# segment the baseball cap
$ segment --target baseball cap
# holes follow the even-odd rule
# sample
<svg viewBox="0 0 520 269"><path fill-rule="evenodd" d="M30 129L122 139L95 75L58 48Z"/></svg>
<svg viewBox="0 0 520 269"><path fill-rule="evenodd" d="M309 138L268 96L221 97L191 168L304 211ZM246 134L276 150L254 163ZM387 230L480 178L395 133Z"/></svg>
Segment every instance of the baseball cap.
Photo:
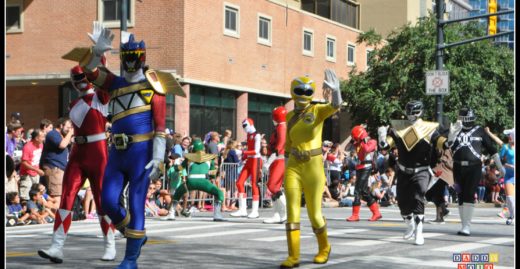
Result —
<svg viewBox="0 0 520 269"><path fill-rule="evenodd" d="M503 131L504 134L509 136L513 136L515 135L515 131L513 127L512 129L507 129Z"/></svg>

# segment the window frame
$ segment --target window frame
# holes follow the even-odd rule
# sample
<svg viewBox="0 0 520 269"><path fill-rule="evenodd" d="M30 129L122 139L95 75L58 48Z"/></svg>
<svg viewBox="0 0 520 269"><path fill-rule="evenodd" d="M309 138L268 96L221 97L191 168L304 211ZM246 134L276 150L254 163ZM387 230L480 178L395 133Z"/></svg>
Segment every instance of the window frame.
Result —
<svg viewBox="0 0 520 269"><path fill-rule="evenodd" d="M347 43L346 60L347 66L353 66L355 65L356 57L356 45L354 43L348 42ZM351 61L349 61L349 47L352 47L353 49L353 60Z"/></svg>
<svg viewBox="0 0 520 269"><path fill-rule="evenodd" d="M325 40L325 51L326 57L325 57L327 61L334 62L335 64L337 57L337 47L336 42L337 44L337 38L334 36L327 34ZM333 40L333 57L330 57L328 54L328 44L329 40Z"/></svg>
<svg viewBox="0 0 520 269"><path fill-rule="evenodd" d="M262 13L257 13L257 43L268 46L272 46L272 17ZM260 23L261 19L268 20L268 39L264 39L263 37L260 37Z"/></svg>
<svg viewBox="0 0 520 269"><path fill-rule="evenodd" d="M367 48L365 49L366 53L366 58L365 56L366 62L366 66L365 70L368 70L370 68L369 63L369 58L368 58L370 53L374 51L374 49L372 48Z"/></svg>
<svg viewBox="0 0 520 269"><path fill-rule="evenodd" d="M104 18L104 0L98 0L98 16L98 20L102 23L104 27L109 28L120 28L121 24L120 20L115 20L105 21ZM128 18L127 27L131 28L135 27L135 0L129 0L130 6L130 17Z"/></svg>
<svg viewBox="0 0 520 269"><path fill-rule="evenodd" d="M240 6L236 5L227 2L223 2L223 33L224 35L236 38L240 38ZM236 31L231 30L226 28L226 13L228 6L231 10L232 9L236 10Z"/></svg>
<svg viewBox="0 0 520 269"><path fill-rule="evenodd" d="M314 30L312 29L303 27L302 32L302 55L314 57ZM306 32L310 33L311 40L310 45L311 46L310 50L306 50L305 47L305 34Z"/></svg>
<svg viewBox="0 0 520 269"><path fill-rule="evenodd" d="M6 14L6 18L7 16L7 7L19 7L19 18L20 26L17 28L5 28L6 30L6 34L15 33L20 33L24 32L24 1L22 0L9 0L5 2Z"/></svg>

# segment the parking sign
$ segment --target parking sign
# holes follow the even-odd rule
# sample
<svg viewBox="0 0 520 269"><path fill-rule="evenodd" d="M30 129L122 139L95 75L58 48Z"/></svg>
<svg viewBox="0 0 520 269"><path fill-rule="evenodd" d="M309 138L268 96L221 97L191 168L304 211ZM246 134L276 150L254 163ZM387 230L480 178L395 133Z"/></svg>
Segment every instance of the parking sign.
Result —
<svg viewBox="0 0 520 269"><path fill-rule="evenodd" d="M429 95L445 95L449 94L449 71L445 70L432 70L426 72L426 94Z"/></svg>

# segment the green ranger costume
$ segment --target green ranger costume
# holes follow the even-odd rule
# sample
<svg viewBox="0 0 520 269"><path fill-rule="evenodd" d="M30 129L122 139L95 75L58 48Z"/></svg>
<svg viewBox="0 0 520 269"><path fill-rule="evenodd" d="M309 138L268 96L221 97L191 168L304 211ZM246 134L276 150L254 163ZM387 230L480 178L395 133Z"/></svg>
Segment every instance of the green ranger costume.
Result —
<svg viewBox="0 0 520 269"><path fill-rule="evenodd" d="M220 212L224 196L223 192L216 186L210 182L209 178L215 178L216 170L214 160L217 156L213 154L208 154L204 152L204 146L201 140L195 140L193 146L193 153L184 154L185 159L181 166L187 170L188 174L186 182L182 184L177 188L173 197L173 211L181 197L188 191L198 190L203 191L214 196L215 200L214 207L214 221L222 221L223 219ZM181 171L181 167L175 168Z"/></svg>

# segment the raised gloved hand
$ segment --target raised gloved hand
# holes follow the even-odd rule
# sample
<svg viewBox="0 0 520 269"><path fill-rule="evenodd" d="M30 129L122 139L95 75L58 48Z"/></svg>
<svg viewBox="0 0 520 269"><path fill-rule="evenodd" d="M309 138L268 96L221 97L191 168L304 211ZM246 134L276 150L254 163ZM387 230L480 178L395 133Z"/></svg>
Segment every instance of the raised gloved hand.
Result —
<svg viewBox="0 0 520 269"><path fill-rule="evenodd" d="M101 57L105 52L110 50L114 47L112 47L112 42L114 38L114 35L110 29L104 28L102 26L102 29L93 48L93 53L97 56Z"/></svg>
<svg viewBox="0 0 520 269"><path fill-rule="evenodd" d="M104 28L101 22L97 21L95 21L93 22L93 26L92 35L91 33L87 33L89 37L92 41L95 45L96 44L102 31Z"/></svg>
<svg viewBox="0 0 520 269"><path fill-rule="evenodd" d="M458 120L457 120L454 125L453 122L450 126L447 142L448 142L448 145L451 145L454 141L456 138L458 134L462 129L462 121Z"/></svg>
<svg viewBox="0 0 520 269"><path fill-rule="evenodd" d="M380 126L377 131L378 133L378 139L379 145L381 148L385 148L388 147L388 144L386 140L387 134L387 130L388 126Z"/></svg>
<svg viewBox="0 0 520 269"><path fill-rule="evenodd" d="M325 72L325 76L324 83L323 87L326 88L330 89L333 91L339 91L339 88L340 84L338 79L333 69L326 69Z"/></svg>
<svg viewBox="0 0 520 269"><path fill-rule="evenodd" d="M333 107L339 109L343 101L341 96L340 85L339 79L337 77L333 69L326 69L325 72L325 77L323 87L325 90L330 89L332 93L331 94L332 98L331 102Z"/></svg>
<svg viewBox="0 0 520 269"><path fill-rule="evenodd" d="M153 157L151 161L145 166L145 169L152 169L148 177L152 180L160 177L162 173L160 168L162 164L164 157L166 146L166 140L164 137L160 136L155 136L153 142Z"/></svg>

